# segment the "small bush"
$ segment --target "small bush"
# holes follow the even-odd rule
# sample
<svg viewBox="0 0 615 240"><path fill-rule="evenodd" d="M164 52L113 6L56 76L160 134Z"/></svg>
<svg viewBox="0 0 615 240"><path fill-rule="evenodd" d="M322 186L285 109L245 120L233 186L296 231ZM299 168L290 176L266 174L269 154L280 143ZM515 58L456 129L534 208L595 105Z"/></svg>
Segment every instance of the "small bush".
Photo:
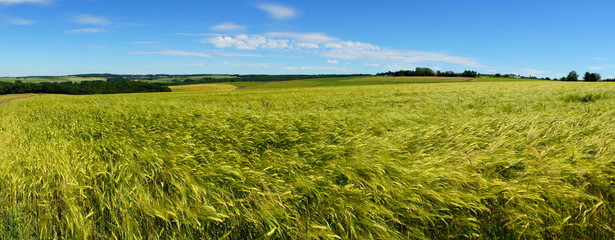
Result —
<svg viewBox="0 0 615 240"><path fill-rule="evenodd" d="M569 94L563 97L562 99L567 102L594 102L599 99L604 98L604 95L600 94L592 93L586 93L584 94Z"/></svg>

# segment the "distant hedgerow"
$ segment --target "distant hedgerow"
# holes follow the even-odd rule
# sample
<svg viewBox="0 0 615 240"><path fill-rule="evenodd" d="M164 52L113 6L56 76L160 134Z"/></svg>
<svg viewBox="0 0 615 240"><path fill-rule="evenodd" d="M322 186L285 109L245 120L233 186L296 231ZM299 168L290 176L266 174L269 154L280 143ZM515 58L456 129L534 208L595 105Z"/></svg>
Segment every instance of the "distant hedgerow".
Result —
<svg viewBox="0 0 615 240"><path fill-rule="evenodd" d="M100 94L129 93L156 92L169 92L172 90L167 86L142 82L128 81L119 82L89 81L84 81L77 83L70 82L58 83L23 83L19 82L15 83L8 83L0 84L0 95L9 94L38 93L64 94L77 95Z"/></svg>

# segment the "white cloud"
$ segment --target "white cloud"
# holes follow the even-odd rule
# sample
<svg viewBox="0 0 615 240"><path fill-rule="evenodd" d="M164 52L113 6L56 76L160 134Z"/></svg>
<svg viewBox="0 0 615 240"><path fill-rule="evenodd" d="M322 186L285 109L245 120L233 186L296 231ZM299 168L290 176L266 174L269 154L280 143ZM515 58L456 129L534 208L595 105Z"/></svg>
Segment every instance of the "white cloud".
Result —
<svg viewBox="0 0 615 240"><path fill-rule="evenodd" d="M317 44L311 43L297 43L296 46L300 48L312 49L316 49L321 47Z"/></svg>
<svg viewBox="0 0 615 240"><path fill-rule="evenodd" d="M339 40L334 37L329 36L323 33L306 33L284 32L270 32L265 34L266 36L274 38L289 38L300 42L309 43L313 43L320 44L334 42Z"/></svg>
<svg viewBox="0 0 615 240"><path fill-rule="evenodd" d="M84 28L82 29L77 29L65 31L68 33L71 34L84 34L101 33L106 32L106 29L98 28Z"/></svg>
<svg viewBox="0 0 615 240"><path fill-rule="evenodd" d="M591 66L587 68L590 70L602 70L606 68L605 66Z"/></svg>
<svg viewBox="0 0 615 240"><path fill-rule="evenodd" d="M530 69L528 68L529 69L524 69L524 75L535 76L540 75L546 73L548 73L548 71L538 70L534 69Z"/></svg>
<svg viewBox="0 0 615 240"><path fill-rule="evenodd" d="M228 48L230 47L241 50L273 49L317 49L321 47L318 44L314 43L299 42L292 39L285 39L275 38L259 35L248 35L240 34L242 35L228 36L221 35L202 40L202 42L212 44L218 48Z"/></svg>
<svg viewBox="0 0 615 240"><path fill-rule="evenodd" d="M34 4L47 4L53 2L50 0L0 0L0 4L10 5L19 4L29 3Z"/></svg>
<svg viewBox="0 0 615 240"><path fill-rule="evenodd" d="M347 68L343 67L339 67L321 66L302 66L298 67L284 67L281 69L288 70L296 71L299 70L327 70L340 71L347 72L348 70Z"/></svg>
<svg viewBox="0 0 615 240"><path fill-rule="evenodd" d="M373 67L379 67L380 65L381 64L373 63L366 63L363 65Z"/></svg>
<svg viewBox="0 0 615 240"><path fill-rule="evenodd" d="M109 24L112 22L111 21L104 17L95 16L86 14L76 16L73 20L76 22L81 24L92 25L104 26Z"/></svg>
<svg viewBox="0 0 615 240"><path fill-rule="evenodd" d="M597 61L602 61L607 60L607 58L599 57L594 57L590 59Z"/></svg>
<svg viewBox="0 0 615 240"><path fill-rule="evenodd" d="M27 25L31 25L37 22L34 22L36 21L21 18L13 17L8 17L6 20L7 23L13 25L20 25L24 26Z"/></svg>
<svg viewBox="0 0 615 240"><path fill-rule="evenodd" d="M359 59L378 60L384 62L411 63L428 62L443 62L456 64L471 67L477 67L481 68L486 67L473 59L464 57L452 56L446 54L433 52L416 51L400 50L388 49L375 45L367 43L345 41L342 42L327 44L328 50L322 53L325 57L332 57L346 59Z"/></svg>
<svg viewBox="0 0 615 240"><path fill-rule="evenodd" d="M212 56L208 54L197 52L192 52L173 50L165 50L163 51L143 52L129 52L129 54L150 55L159 55L180 56L187 56L198 57L211 58Z"/></svg>
<svg viewBox="0 0 615 240"><path fill-rule="evenodd" d="M339 44L344 48L356 48L372 50L378 50L383 49L380 47L372 44L359 42L347 41L339 42Z"/></svg>
<svg viewBox="0 0 615 240"><path fill-rule="evenodd" d="M210 29L216 31L238 31L245 30L247 27L243 25L239 25L231 22L225 22L211 27Z"/></svg>
<svg viewBox="0 0 615 240"><path fill-rule="evenodd" d="M279 20L284 20L293 18L297 16L297 14L296 10L291 7L283 5L271 3L264 3L257 5L258 8L266 12L273 18Z"/></svg>
<svg viewBox="0 0 615 240"><path fill-rule="evenodd" d="M213 44L216 48L222 48L233 47L237 49L245 50L268 49L287 49L292 47L290 40L282 39L272 39L257 35L238 35L234 37L228 36L219 36L212 38L207 39L203 41Z"/></svg>
<svg viewBox="0 0 615 240"><path fill-rule="evenodd" d="M235 62L226 61L222 62L204 62L182 63L162 63L155 65L147 65L147 67L194 67L215 66L219 67L222 66L242 67L259 68L269 68L275 66L275 64L259 62Z"/></svg>
<svg viewBox="0 0 615 240"><path fill-rule="evenodd" d="M386 69L390 71L395 71L404 70L415 69L416 67L415 65L399 64L389 64L385 66Z"/></svg>
<svg viewBox="0 0 615 240"><path fill-rule="evenodd" d="M613 67L613 65L602 65L600 66L592 66L588 67L589 70L598 71L598 70L602 70Z"/></svg>
<svg viewBox="0 0 615 240"><path fill-rule="evenodd" d="M337 64L340 62L337 60L328 60L325 62L332 64Z"/></svg>
<svg viewBox="0 0 615 240"><path fill-rule="evenodd" d="M212 44L218 48L234 48L240 50L301 50L301 52L334 59L361 60L391 65L415 65L422 62L439 62L456 64L468 67L487 68L474 59L465 57L453 56L444 53L390 49L368 43L353 41L342 41L324 34L280 33L268 33L264 35L221 35L202 40L202 42Z"/></svg>
<svg viewBox="0 0 615 240"><path fill-rule="evenodd" d="M337 43L328 43L324 46L327 48L343 48L343 46L341 44Z"/></svg>

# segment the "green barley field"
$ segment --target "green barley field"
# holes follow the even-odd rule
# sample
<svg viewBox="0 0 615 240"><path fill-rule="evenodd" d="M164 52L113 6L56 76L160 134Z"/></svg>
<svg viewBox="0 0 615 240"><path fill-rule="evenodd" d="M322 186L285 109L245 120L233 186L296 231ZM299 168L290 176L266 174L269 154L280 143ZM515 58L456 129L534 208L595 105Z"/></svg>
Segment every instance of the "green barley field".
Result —
<svg viewBox="0 0 615 240"><path fill-rule="evenodd" d="M196 91L188 89L180 92L83 96L37 95L15 101L8 98L0 99L0 191L0 239L615 239L615 85L611 83L553 82L543 81L511 82L468 82L311 87L313 83L294 84L299 88L230 88L226 91Z"/></svg>

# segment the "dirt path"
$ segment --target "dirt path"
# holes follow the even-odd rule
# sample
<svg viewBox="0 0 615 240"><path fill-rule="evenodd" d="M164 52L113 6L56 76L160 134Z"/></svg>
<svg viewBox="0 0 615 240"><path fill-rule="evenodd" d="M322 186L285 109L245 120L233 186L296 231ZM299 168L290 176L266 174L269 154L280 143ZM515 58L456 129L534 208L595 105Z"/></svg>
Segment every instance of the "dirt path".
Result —
<svg viewBox="0 0 615 240"><path fill-rule="evenodd" d="M12 103L24 100L31 97L36 96L36 94L15 94L11 95L0 95L0 108L4 107L9 104Z"/></svg>

